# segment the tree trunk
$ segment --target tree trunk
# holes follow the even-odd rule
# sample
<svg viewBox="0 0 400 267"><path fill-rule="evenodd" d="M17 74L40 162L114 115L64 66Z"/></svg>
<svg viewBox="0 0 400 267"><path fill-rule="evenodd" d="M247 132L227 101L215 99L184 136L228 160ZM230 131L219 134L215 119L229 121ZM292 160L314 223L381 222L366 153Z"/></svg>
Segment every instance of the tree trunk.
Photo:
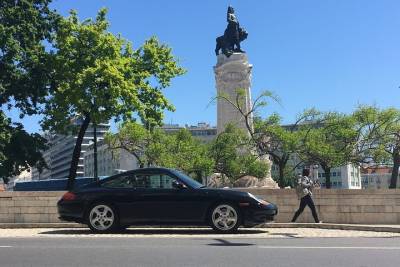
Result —
<svg viewBox="0 0 400 267"><path fill-rule="evenodd" d="M393 167L392 171L391 180L389 188L391 189L395 189L397 186L397 181L399 172L400 160L400 147L396 147L393 152L392 156L393 162Z"/></svg>
<svg viewBox="0 0 400 267"><path fill-rule="evenodd" d="M321 166L323 169L325 173L325 184L327 189L330 189L331 187L330 172L331 168L326 166Z"/></svg>
<svg viewBox="0 0 400 267"><path fill-rule="evenodd" d="M85 114L85 117L83 122L80 128L76 142L72 156L68 179L67 186L66 190L70 191L74 188L74 184L80 156L81 151L81 147L85 133L89 125L90 121L90 114Z"/></svg>
<svg viewBox="0 0 400 267"><path fill-rule="evenodd" d="M278 184L280 187L284 187L284 169L286 164L282 164L282 163L278 165L279 169L279 179Z"/></svg>

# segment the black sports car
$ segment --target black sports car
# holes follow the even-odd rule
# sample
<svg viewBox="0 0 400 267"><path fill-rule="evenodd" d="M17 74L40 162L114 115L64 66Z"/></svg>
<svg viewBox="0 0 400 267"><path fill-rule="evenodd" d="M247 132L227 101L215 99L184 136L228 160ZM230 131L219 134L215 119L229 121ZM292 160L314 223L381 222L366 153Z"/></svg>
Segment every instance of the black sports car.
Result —
<svg viewBox="0 0 400 267"><path fill-rule="evenodd" d="M207 188L179 171L163 168L145 168L130 171L109 177L98 182L94 182L75 190L65 193L58 203L58 210L61 220L78 222L87 224L91 230L98 232L108 232L125 228L131 225L150 224L163 224L210 225L214 230L227 233L236 231L239 226L251 227L272 220L277 213L277 206L260 199L249 193L227 189L217 189Z"/></svg>

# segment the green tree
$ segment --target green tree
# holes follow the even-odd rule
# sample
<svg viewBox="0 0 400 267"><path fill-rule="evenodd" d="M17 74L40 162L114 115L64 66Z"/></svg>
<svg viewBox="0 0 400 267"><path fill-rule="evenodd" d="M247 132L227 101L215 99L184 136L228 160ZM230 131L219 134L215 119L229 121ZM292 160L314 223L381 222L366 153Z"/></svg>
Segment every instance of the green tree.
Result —
<svg viewBox="0 0 400 267"><path fill-rule="evenodd" d="M171 53L171 49L159 43L155 37L145 41L143 46L135 50L132 48L131 44L121 37L115 35L108 31L109 24L106 18L106 10L101 8L95 20L87 19L81 22L78 19L76 12L72 11L70 16L60 21L54 41L55 57L52 63L54 69L51 74L51 94L46 104L42 125L44 129L59 132L64 132L69 124L78 117L82 118L73 154L68 180L68 189L72 189L76 173L83 137L90 122L96 123L106 121L111 119L127 121L139 116L149 127L161 123L164 109L175 110L162 93L162 89L170 85L171 79L185 72L179 65Z"/></svg>
<svg viewBox="0 0 400 267"><path fill-rule="evenodd" d="M253 119L260 109L264 108L267 104L269 100L279 101L277 97L268 91L263 91L252 103L251 107L248 110L246 102L248 102L246 92L244 89L239 88L236 90L236 94L234 98L228 95L224 94L220 94L215 98L225 101L238 111L237 112L242 116L244 122L254 150L258 155L260 157L267 154L266 149L269 144L269 140L264 134L259 131L260 127L254 127Z"/></svg>
<svg viewBox="0 0 400 267"><path fill-rule="evenodd" d="M21 124L17 123L11 124L10 119L5 118L0 112L0 124L1 128L0 137L0 178L2 178L5 183L8 183L8 178L12 176L18 175L23 171L28 169L32 166L36 165L39 170L47 166L40 152L46 148L46 140L38 134L30 134L26 132Z"/></svg>
<svg viewBox="0 0 400 267"><path fill-rule="evenodd" d="M380 109L374 106L361 106L353 113L356 123L356 129L358 134L356 150L357 148L357 155L356 160L362 163L389 163L393 164L391 180L389 188L396 188L400 164L400 111L394 108Z"/></svg>
<svg viewBox="0 0 400 267"><path fill-rule="evenodd" d="M45 140L36 134L30 134L26 132L21 124L14 123L6 117L3 108L13 109L13 113L18 111L21 118L27 115L40 113L40 103L43 103L48 92L49 78L49 61L52 55L45 50L45 42L51 43L51 38L59 18L58 14L49 9L50 0L2 0L0 4L0 108L0 155L0 176L6 181L9 176L17 175L22 171L36 164L40 168L45 166L40 150L45 147Z"/></svg>
<svg viewBox="0 0 400 267"><path fill-rule="evenodd" d="M119 128L117 133L106 133L104 140L113 151L120 149L123 149L133 155L136 159L141 169L142 168L147 165L149 165L149 161L146 156L147 148L153 139L150 131L141 125L135 122L129 121L122 124Z"/></svg>
<svg viewBox="0 0 400 267"><path fill-rule="evenodd" d="M111 149L123 149L132 154L138 161L141 167L148 166L161 166L181 170L190 175L194 175L197 180L201 181L203 177L209 175L213 168L213 161L208 154L207 146L194 138L188 130L182 129L176 133L168 134L158 127L151 130L146 129L144 126L134 122L127 122L120 127L118 133L112 134L107 134L105 139Z"/></svg>
<svg viewBox="0 0 400 267"><path fill-rule="evenodd" d="M261 160L260 162L258 155L255 154L253 145L247 134L241 130L231 125L228 125L224 132L220 133L215 140L211 143L210 150L211 157L214 159L214 171L223 174L229 179L231 183L244 176L249 175L257 177L265 177L269 170L269 166Z"/></svg>
<svg viewBox="0 0 400 267"><path fill-rule="evenodd" d="M260 143L259 147L262 152L270 155L272 161L278 168L278 176L274 177L281 188L291 184L290 180L293 176L294 171L296 167L303 163L297 155L297 153L301 146L299 130L300 125L307 121L312 120L319 114L314 108L306 111L298 117L295 123L286 125L282 125L281 118L278 114L273 114L264 120L260 119L255 119L255 132L257 142ZM291 158L299 159L298 161L294 162Z"/></svg>
<svg viewBox="0 0 400 267"><path fill-rule="evenodd" d="M158 165L181 170L186 173L194 176L197 180L201 182L203 177L207 176L212 173L214 161L209 156L207 145L200 142L199 140L195 139L187 129L182 129L177 132L167 136L168 137L163 139L166 140L165 149L162 151L165 151L156 163ZM156 149L151 148L153 152Z"/></svg>
<svg viewBox="0 0 400 267"><path fill-rule="evenodd" d="M21 116L38 113L38 103L44 102L48 89L49 78L48 65L51 55L45 49L45 42L51 42L51 38L58 21L59 17L55 12L49 9L50 0L4 0L0 2L0 105L7 104L10 109L14 105L21 110Z"/></svg>
<svg viewBox="0 0 400 267"><path fill-rule="evenodd" d="M301 139L301 148L299 152L300 157L306 162L310 163L318 163L325 172L326 188L331 188L330 173L332 168L344 165L352 162L357 139L357 132L354 127L354 121L353 117L335 112L329 112L321 114L319 121L315 121L303 124L299 132Z"/></svg>

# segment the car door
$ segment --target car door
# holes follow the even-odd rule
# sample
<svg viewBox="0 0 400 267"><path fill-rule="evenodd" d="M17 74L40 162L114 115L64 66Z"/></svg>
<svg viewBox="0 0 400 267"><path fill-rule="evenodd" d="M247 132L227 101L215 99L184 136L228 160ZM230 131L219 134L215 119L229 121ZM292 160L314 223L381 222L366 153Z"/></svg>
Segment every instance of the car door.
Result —
<svg viewBox="0 0 400 267"><path fill-rule="evenodd" d="M135 175L137 187L136 186L137 194L140 195L139 201L132 203L132 207L131 211L136 215L136 221L168 223L195 222L201 220L204 209L199 208L201 201L201 196L196 190L188 188L189 187L178 189L173 186L173 182L178 182L177 178L170 174L162 172L150 172L146 173L139 173Z"/></svg>
<svg viewBox="0 0 400 267"><path fill-rule="evenodd" d="M107 179L101 183L102 191L102 195L101 200L112 203L115 205L119 213L120 221L123 224L129 223L133 221L131 209L132 203L136 203L140 199L140 195L135 187L135 176L133 172L128 172L116 176L111 179Z"/></svg>

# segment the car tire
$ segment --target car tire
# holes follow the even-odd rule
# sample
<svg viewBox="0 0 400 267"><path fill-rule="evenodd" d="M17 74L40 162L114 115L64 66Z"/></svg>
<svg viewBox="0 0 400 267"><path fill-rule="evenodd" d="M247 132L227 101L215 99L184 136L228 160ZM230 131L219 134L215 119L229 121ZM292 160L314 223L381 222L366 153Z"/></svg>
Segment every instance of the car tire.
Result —
<svg viewBox="0 0 400 267"><path fill-rule="evenodd" d="M116 210L113 206L108 203L102 202L98 202L92 205L91 205L87 212L86 217L87 224L91 230L97 233L108 233L113 232L118 229L119 225L119 218L118 214Z"/></svg>
<svg viewBox="0 0 400 267"><path fill-rule="evenodd" d="M209 221L212 228L216 231L220 233L232 233L236 232L241 223L241 217L240 210L234 205L230 203L220 203L212 207L210 211L209 216Z"/></svg>

